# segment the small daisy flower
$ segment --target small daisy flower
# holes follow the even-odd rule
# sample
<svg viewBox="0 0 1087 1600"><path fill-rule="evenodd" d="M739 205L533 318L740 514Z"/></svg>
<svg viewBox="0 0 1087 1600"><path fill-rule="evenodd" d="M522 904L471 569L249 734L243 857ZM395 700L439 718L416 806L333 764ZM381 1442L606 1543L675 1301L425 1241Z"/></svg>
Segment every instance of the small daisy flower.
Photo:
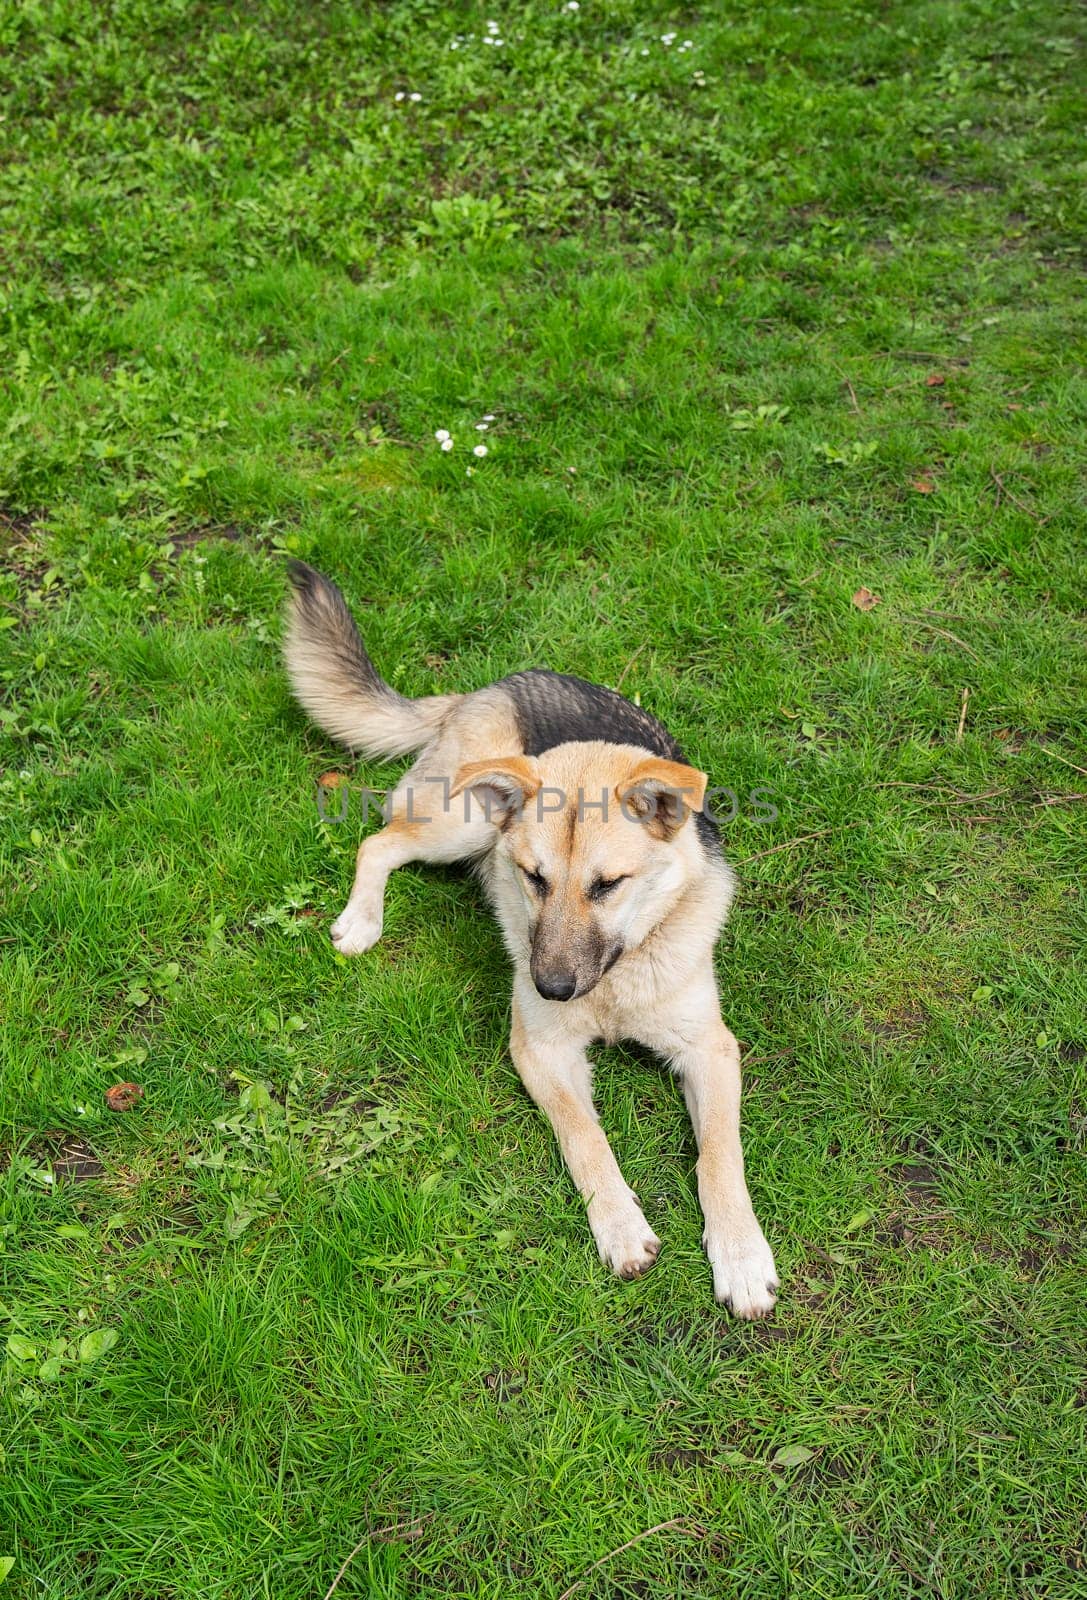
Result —
<svg viewBox="0 0 1087 1600"><path fill-rule="evenodd" d="M488 453L488 449L486 445L481 443L476 445L473 449L473 455L479 458L485 457Z"/></svg>
<svg viewBox="0 0 1087 1600"><path fill-rule="evenodd" d="M496 419L494 414L484 414L483 421L487 423L493 422Z"/></svg>
<svg viewBox="0 0 1087 1600"><path fill-rule="evenodd" d="M481 421L475 425L476 431L482 431L480 432L488 431L489 427L489 423L485 421Z"/></svg>
<svg viewBox="0 0 1087 1600"><path fill-rule="evenodd" d="M422 96L420 92L412 92L409 96L410 102L419 102L422 100Z"/></svg>
<svg viewBox="0 0 1087 1600"><path fill-rule="evenodd" d="M438 442L443 443L451 437L449 430L443 429L439 429L435 431L434 437Z"/></svg>
<svg viewBox="0 0 1087 1600"><path fill-rule="evenodd" d="M397 91L394 96L395 101L399 102L404 100L405 96L404 91Z"/></svg>
<svg viewBox="0 0 1087 1600"><path fill-rule="evenodd" d="M441 442L441 448L443 452L451 451L454 447L454 440L448 437Z"/></svg>
<svg viewBox="0 0 1087 1600"><path fill-rule="evenodd" d="M576 12L580 9L579 0L567 0L565 7L566 10L570 12Z"/></svg>

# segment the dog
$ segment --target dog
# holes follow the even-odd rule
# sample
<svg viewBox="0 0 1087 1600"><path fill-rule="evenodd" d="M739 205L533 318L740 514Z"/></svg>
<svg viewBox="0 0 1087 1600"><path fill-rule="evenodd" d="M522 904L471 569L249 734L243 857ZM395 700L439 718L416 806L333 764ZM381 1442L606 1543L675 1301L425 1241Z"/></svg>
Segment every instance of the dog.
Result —
<svg viewBox="0 0 1087 1600"><path fill-rule="evenodd" d="M525 1089L549 1119L577 1188L602 1262L625 1280L639 1277L655 1264L661 1244L624 1179L594 1109L587 1046L632 1037L664 1056L682 1083L698 1146L697 1181L715 1297L741 1319L769 1315L778 1288L774 1260L748 1197L739 1129L740 1063L737 1042L722 1020L712 954L735 891L715 823L703 808L707 776L689 765L661 722L611 690L544 669L518 672L476 692L406 699L379 677L338 586L301 562L292 561L284 655L294 697L322 731L368 758L419 754L390 797L386 826L362 841L350 900L331 928L332 943L345 956L369 950L382 936L384 888L391 871L409 862L473 862L497 917L514 969L510 1052Z"/></svg>

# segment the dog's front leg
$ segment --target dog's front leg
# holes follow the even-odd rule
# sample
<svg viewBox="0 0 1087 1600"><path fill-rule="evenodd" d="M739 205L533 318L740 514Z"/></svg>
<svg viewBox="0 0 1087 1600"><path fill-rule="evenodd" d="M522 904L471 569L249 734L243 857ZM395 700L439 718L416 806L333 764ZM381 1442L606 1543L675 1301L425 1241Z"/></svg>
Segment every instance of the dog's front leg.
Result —
<svg viewBox="0 0 1087 1600"><path fill-rule="evenodd" d="M767 1316L774 1307L778 1283L772 1254L753 1211L746 1184L740 1134L740 1056L736 1040L718 1016L690 1036L671 1042L668 1052L681 1079L699 1150L697 1169L699 1197L705 1221L704 1244L713 1272L715 1296L738 1316L751 1319Z"/></svg>
<svg viewBox="0 0 1087 1600"><path fill-rule="evenodd" d="M635 1195L627 1186L606 1137L599 1124L591 1094L591 1070L584 1048L563 1038L561 1024L552 1022L549 1016L562 1008L554 1002L528 1000L527 1005L521 1005L515 992L511 1039L512 1058L528 1093L548 1116L575 1184L586 1203L588 1219L602 1262L626 1280L642 1275L655 1263L661 1243L647 1223Z"/></svg>

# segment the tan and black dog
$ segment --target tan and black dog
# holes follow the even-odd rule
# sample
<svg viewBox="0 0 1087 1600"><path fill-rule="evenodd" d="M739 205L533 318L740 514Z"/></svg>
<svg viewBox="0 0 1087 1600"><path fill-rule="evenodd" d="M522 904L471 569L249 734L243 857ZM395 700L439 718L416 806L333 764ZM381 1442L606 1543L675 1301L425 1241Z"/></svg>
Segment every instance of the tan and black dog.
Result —
<svg viewBox="0 0 1087 1600"><path fill-rule="evenodd" d="M367 951L382 935L384 887L392 870L411 861L472 861L481 875L514 965L511 1052L526 1090L549 1117L586 1210L601 1260L624 1278L636 1277L653 1265L661 1244L625 1182L594 1109L588 1045L633 1037L665 1056L683 1085L698 1145L698 1185L716 1297L744 1319L766 1316L774 1306L777 1284L773 1258L748 1198L739 1130L740 1070L738 1043L722 1021L712 953L732 899L733 883L713 820L702 810L707 777L687 764L672 737L658 720L612 691L546 670L517 673L475 693L406 700L378 676L338 587L302 563L294 562L285 657L295 696L319 727L356 752L389 757L421 752L393 793L387 826L362 842L351 897L330 932L344 955Z"/></svg>

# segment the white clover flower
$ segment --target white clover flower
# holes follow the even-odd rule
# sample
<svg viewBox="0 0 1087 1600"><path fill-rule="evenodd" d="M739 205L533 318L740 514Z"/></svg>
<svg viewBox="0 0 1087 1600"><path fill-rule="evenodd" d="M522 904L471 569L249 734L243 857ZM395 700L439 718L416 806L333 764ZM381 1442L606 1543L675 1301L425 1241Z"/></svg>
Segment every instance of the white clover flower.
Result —
<svg viewBox="0 0 1087 1600"><path fill-rule="evenodd" d="M475 430L483 432L488 431L490 425L485 421L481 421L475 425Z"/></svg>
<svg viewBox="0 0 1087 1600"><path fill-rule="evenodd" d="M488 20L486 24L488 32L492 34L497 34L500 30L499 24L493 20Z"/></svg>
<svg viewBox="0 0 1087 1600"><path fill-rule="evenodd" d="M450 431L443 428L435 431L434 438L441 443L451 438Z"/></svg>
<svg viewBox="0 0 1087 1600"><path fill-rule="evenodd" d="M394 98L397 102L403 101L405 97L404 91L399 91L395 93Z"/></svg>
<svg viewBox="0 0 1087 1600"><path fill-rule="evenodd" d="M640 51L641 56L646 57L649 55L649 50L646 48Z"/></svg>
<svg viewBox="0 0 1087 1600"><path fill-rule="evenodd" d="M419 102L423 99L421 93L417 92L413 92L408 96L411 102Z"/></svg>
<svg viewBox="0 0 1087 1600"><path fill-rule="evenodd" d="M481 443L476 445L473 449L473 455L479 458L485 457L488 453L488 449L486 445Z"/></svg>
<svg viewBox="0 0 1087 1600"><path fill-rule="evenodd" d="M484 414L483 421L487 423L493 422L496 419L494 414Z"/></svg>
<svg viewBox="0 0 1087 1600"><path fill-rule="evenodd" d="M441 448L443 452L451 451L454 447L454 442L452 438L448 437L441 442Z"/></svg>
<svg viewBox="0 0 1087 1600"><path fill-rule="evenodd" d="M465 472L466 477L471 477L474 473L474 468L468 467Z"/></svg>
<svg viewBox="0 0 1087 1600"><path fill-rule="evenodd" d="M565 10L572 12L576 12L580 9L579 0L566 0Z"/></svg>

